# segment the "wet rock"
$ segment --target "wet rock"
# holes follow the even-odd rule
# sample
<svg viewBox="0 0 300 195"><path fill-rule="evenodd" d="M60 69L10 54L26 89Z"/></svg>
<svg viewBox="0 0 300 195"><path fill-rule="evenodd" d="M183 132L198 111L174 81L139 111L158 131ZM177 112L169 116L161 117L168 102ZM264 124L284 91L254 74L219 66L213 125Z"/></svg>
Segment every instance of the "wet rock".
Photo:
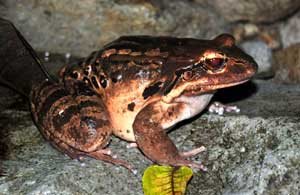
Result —
<svg viewBox="0 0 300 195"><path fill-rule="evenodd" d="M295 11L300 7L300 0L280 0L266 1L254 0L250 1L228 0L213 0L208 2L214 9L230 22L239 21L249 21L257 23L266 22L273 22L279 19L285 18L286 17ZM196 0L200 3L204 1Z"/></svg>
<svg viewBox="0 0 300 195"><path fill-rule="evenodd" d="M12 21L36 50L48 51L56 53L65 53L69 52L73 55L86 56L92 51L100 48L105 44L117 38L122 35L135 35L139 34L156 35L189 36L204 38L211 38L217 34L226 31L227 26L219 15L203 6L196 3L185 1L164 1L161 3L151 3L148 1L112 1L108 0L100 1L90 1L83 3L79 1L56 0L46 1L40 1L30 0L25 2L14 0L6 0L4 4L4 9L1 15Z"/></svg>
<svg viewBox="0 0 300 195"><path fill-rule="evenodd" d="M300 43L299 43L289 46L289 47L276 52L275 51L274 57L274 61L273 68L275 72L275 79L280 82L287 83L300 83Z"/></svg>
<svg viewBox="0 0 300 195"><path fill-rule="evenodd" d="M272 51L265 42L257 40L253 40L255 41L247 41L242 43L241 46L244 50L244 51L250 55L254 58L258 65L258 71L256 76L259 78L268 77L269 77L272 75L271 66L272 55Z"/></svg>
<svg viewBox="0 0 300 195"><path fill-rule="evenodd" d="M296 43L300 43L300 13L299 13L294 16L290 18L287 22L283 22L280 26L280 32L282 44L284 48L285 48Z"/></svg>
<svg viewBox="0 0 300 195"><path fill-rule="evenodd" d="M300 153L296 150L299 145L299 131L297 131L300 127L298 122L299 118L289 118L285 117L279 118L269 118L267 119L259 117L250 118L245 116L220 118L213 116L206 117L208 118L203 117L197 121L205 126L192 126L196 129L193 133L199 135L199 140L195 143L204 142L208 147L207 155L210 171L206 174L197 174L191 182L188 194L270 194L280 194L281 191L291 194L297 194L298 189L296 181L300 179L298 169L300 165ZM292 135L296 139L290 139ZM214 133L210 132L214 128Z"/></svg>

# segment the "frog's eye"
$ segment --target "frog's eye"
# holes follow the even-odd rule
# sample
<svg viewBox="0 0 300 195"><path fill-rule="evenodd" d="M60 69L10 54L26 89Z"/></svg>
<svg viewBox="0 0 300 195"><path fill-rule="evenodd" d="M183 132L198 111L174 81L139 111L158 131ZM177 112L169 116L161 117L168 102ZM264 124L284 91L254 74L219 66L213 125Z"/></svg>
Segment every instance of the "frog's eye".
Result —
<svg viewBox="0 0 300 195"><path fill-rule="evenodd" d="M223 68L226 64L227 60L227 58L216 57L214 58L209 58L205 59L204 64L205 68L206 68L211 71L213 72L217 72L223 69Z"/></svg>

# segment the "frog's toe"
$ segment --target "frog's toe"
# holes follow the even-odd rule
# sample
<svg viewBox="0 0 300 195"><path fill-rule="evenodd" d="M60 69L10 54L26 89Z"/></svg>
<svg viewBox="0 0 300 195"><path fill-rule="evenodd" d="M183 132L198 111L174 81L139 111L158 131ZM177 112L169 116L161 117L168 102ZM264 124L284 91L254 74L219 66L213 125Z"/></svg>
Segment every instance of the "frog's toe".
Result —
<svg viewBox="0 0 300 195"><path fill-rule="evenodd" d="M196 148L189 151L183 152L180 153L181 156L185 157L189 157L194 156L204 151L206 151L206 148L203 146Z"/></svg>
<svg viewBox="0 0 300 195"><path fill-rule="evenodd" d="M199 169L206 172L208 170L207 167L206 168L203 164L199 163L191 162L188 166L192 168L194 168Z"/></svg>
<svg viewBox="0 0 300 195"><path fill-rule="evenodd" d="M126 148L130 149L131 148L137 148L138 146L136 142L130 142L132 143L128 143L126 146Z"/></svg>
<svg viewBox="0 0 300 195"><path fill-rule="evenodd" d="M119 159L118 159L116 155L107 154L102 150L98 150L93 152L87 153L84 155L94 158L98 160L100 160L117 165L122 166L128 169L132 172L134 173L134 170L132 166L126 161ZM106 150L105 148L104 150Z"/></svg>
<svg viewBox="0 0 300 195"><path fill-rule="evenodd" d="M191 168L199 169L203 171L207 171L207 169L203 164L199 162L194 162L189 160L183 159L185 158L181 158L179 159L175 159L177 160L173 162L169 162L170 165L175 166L187 166Z"/></svg>

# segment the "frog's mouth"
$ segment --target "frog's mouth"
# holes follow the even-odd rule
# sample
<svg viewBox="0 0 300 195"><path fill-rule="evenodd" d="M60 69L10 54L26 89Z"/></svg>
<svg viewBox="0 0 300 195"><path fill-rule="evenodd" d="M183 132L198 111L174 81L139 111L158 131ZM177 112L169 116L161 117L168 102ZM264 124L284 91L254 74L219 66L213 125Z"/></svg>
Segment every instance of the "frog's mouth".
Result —
<svg viewBox="0 0 300 195"><path fill-rule="evenodd" d="M240 80L235 82L222 83L218 84L211 84L203 85L203 83L201 82L196 83L198 84L192 83L185 83L172 89L169 93L164 96L163 100L167 103L167 102L171 102L173 99L183 95L184 96L190 96L190 97L194 96L198 96L203 94L210 93L212 94L216 92L217 89L225 88L241 84L246 82L251 78L247 78L247 79Z"/></svg>
<svg viewBox="0 0 300 195"><path fill-rule="evenodd" d="M188 86L184 89L182 94L186 95L187 96L191 96L200 95L204 93L213 93L218 89L230 87L238 85L245 83L251 79L249 78L241 81L228 83L224 83L215 85L192 85Z"/></svg>

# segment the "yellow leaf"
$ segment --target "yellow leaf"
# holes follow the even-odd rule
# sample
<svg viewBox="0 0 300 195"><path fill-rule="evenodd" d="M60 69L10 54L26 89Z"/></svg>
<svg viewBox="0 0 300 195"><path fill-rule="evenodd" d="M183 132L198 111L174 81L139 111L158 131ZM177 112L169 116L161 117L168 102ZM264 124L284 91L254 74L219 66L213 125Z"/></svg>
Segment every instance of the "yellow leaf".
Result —
<svg viewBox="0 0 300 195"><path fill-rule="evenodd" d="M155 165L148 167L145 171L142 180L143 184L143 188L145 195L182 195L185 193L187 182L189 181L193 174L192 169L189 168L184 166L180 167L162 166Z"/></svg>

